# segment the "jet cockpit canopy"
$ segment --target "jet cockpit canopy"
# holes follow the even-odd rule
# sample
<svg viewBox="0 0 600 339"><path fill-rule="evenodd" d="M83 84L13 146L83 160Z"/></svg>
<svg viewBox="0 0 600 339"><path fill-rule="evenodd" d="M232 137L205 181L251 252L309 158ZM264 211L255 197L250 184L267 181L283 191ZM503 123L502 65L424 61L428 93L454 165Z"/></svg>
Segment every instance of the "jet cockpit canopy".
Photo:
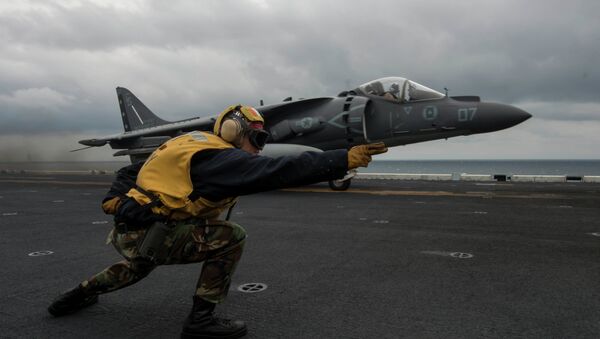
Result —
<svg viewBox="0 0 600 339"><path fill-rule="evenodd" d="M415 82L401 77L385 77L360 85L357 89L357 91L369 96L379 96L391 101L401 102L405 102L443 98L445 95L441 93Z"/></svg>

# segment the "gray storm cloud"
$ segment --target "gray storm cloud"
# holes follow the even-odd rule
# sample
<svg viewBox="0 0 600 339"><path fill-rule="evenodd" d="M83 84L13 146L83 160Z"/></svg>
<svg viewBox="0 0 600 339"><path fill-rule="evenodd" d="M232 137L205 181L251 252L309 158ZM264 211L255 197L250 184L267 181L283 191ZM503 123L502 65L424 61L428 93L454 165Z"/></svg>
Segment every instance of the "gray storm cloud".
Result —
<svg viewBox="0 0 600 339"><path fill-rule="evenodd" d="M179 1L29 1L0 3L0 137L16 140L23 135L45 139L61 149L68 146L53 136L111 134L122 130L114 90L117 85L127 87L167 121L216 114L225 106L237 102L256 105L260 99L273 103L288 96L301 97L332 95L375 78L393 75L404 76L438 90L448 87L451 95L479 95L485 100L514 104L535 114L533 119L515 131L522 143L552 142L554 123L577 129L580 123L591 122L594 127L600 122L599 69L595 66L600 57L600 25L596 17L600 4L594 1L571 1L568 6L559 1L420 1L379 1L351 4L340 1ZM492 148L494 138L482 136L455 142L461 147L444 146L458 157L467 157L483 143ZM558 146L554 151L531 148L531 157L561 157ZM580 134L571 142L581 149L596 137ZM419 150L435 146L424 143ZM548 128L530 128L531 124ZM515 156L528 157L520 151ZM581 156L591 156L586 150Z"/></svg>

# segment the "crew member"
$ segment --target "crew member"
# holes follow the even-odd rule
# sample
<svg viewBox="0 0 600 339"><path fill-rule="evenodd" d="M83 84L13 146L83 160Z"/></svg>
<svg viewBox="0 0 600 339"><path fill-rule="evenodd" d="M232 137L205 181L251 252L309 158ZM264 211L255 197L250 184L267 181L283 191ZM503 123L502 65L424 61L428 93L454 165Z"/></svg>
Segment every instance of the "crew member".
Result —
<svg viewBox="0 0 600 339"><path fill-rule="evenodd" d="M384 143L356 146L348 151L344 149L322 152L305 152L298 156L272 158L258 155L270 135L263 129L264 118L252 107L237 105L225 109L216 120L213 134L195 131L169 140L152 153L145 163L131 165L120 170L103 204L104 211L115 216L115 226L107 238L124 258L61 295L49 306L48 311L55 316L70 314L97 302L99 294L110 292L133 284L145 277L158 265L204 262L193 299L193 307L183 326L182 338L239 338L247 333L245 322L217 318L212 315L215 305L224 301L230 286L232 276L242 253L246 232L241 226L219 217L236 203L237 196L288 187L298 186L342 178L348 170L367 165L371 160L371 155L387 152Z"/></svg>

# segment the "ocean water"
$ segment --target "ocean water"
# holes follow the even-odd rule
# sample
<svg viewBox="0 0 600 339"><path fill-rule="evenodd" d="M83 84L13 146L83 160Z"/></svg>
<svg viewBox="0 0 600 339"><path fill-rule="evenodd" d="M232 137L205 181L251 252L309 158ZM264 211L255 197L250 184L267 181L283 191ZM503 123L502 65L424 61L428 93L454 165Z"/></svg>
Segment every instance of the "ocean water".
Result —
<svg viewBox="0 0 600 339"><path fill-rule="evenodd" d="M417 173L458 174L462 173L477 174L500 174L511 175L515 174L536 175L600 176L600 160L388 160L384 161L374 161L366 168L360 168L358 172L365 173ZM0 162L0 170L39 170L62 171L86 171L97 170L114 171L129 164L128 162L118 161L109 161L107 162Z"/></svg>

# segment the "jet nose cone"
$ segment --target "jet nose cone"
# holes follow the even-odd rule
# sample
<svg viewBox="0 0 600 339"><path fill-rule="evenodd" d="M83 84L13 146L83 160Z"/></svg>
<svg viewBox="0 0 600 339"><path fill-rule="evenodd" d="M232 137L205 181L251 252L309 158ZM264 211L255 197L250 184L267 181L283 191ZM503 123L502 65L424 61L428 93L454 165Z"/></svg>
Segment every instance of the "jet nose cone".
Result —
<svg viewBox="0 0 600 339"><path fill-rule="evenodd" d="M516 107L510 105L495 103L487 103L483 102L479 104L478 111L479 118L476 123L476 129L485 132L494 131L508 128L516 125L532 117L532 115L525 111Z"/></svg>
<svg viewBox="0 0 600 339"><path fill-rule="evenodd" d="M506 109L505 107L505 112L504 114L514 122L514 125L518 124L525 121L532 117L533 116L529 113L519 108L513 106L507 105L503 105L508 108Z"/></svg>

